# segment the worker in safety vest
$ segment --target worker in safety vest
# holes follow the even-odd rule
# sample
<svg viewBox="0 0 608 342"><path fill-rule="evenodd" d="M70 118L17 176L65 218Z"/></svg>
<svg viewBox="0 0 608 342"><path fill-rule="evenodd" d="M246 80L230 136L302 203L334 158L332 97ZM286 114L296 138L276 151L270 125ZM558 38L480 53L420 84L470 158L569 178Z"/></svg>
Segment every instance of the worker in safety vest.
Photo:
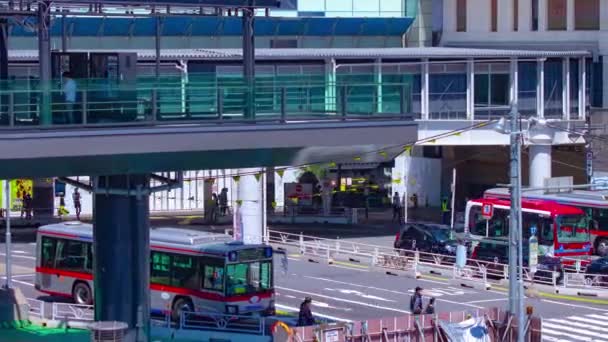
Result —
<svg viewBox="0 0 608 342"><path fill-rule="evenodd" d="M449 200L447 197L443 197L442 201L441 202L442 222L442 224L449 224L450 212L449 204Z"/></svg>

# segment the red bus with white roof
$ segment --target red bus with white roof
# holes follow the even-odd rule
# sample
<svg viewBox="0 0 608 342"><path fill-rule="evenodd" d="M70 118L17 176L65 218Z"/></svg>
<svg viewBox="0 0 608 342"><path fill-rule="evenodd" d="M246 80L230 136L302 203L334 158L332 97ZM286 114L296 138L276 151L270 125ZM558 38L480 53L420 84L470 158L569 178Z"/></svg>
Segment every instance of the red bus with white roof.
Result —
<svg viewBox="0 0 608 342"><path fill-rule="evenodd" d="M591 241L595 254L602 256L608 256L608 191L602 190L571 190L573 191L554 193L532 192L523 192L522 197L526 199L537 200L547 200L579 208L583 210L591 220L590 229ZM495 188L485 191L484 198L496 198L509 199L509 191L505 188Z"/></svg>
<svg viewBox="0 0 608 342"><path fill-rule="evenodd" d="M274 315L273 252L271 247L264 245L248 245L232 240L231 236L176 228L152 228L150 235L150 268L151 308L153 313L170 314L174 320L178 319L181 312L212 312L239 315L247 314ZM93 236L92 225L78 222L66 222L40 227L37 234L36 289L47 294L72 298L77 304L93 304L93 261L92 244Z"/></svg>
<svg viewBox="0 0 608 342"><path fill-rule="evenodd" d="M526 242L533 233L538 238L539 248L539 255L553 256L557 257L586 256L590 255L592 251L587 218L584 212L578 208L564 205L551 201L529 200L522 200L522 221L523 237ZM483 198L469 201L466 206L465 221L465 235L476 240L487 238L504 238L509 236L510 200L491 198ZM483 215L492 212L492 216L488 219Z"/></svg>

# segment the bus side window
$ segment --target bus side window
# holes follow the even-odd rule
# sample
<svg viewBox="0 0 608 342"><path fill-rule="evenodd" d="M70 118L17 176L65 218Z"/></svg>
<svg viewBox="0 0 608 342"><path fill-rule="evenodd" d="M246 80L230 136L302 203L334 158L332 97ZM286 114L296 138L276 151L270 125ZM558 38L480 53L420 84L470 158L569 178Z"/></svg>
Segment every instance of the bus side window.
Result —
<svg viewBox="0 0 608 342"><path fill-rule="evenodd" d="M42 256L41 265L43 267L47 267L51 268L54 267L55 255L56 244L56 240L48 237L42 237L42 248L41 252Z"/></svg>
<svg viewBox="0 0 608 342"><path fill-rule="evenodd" d="M170 285L170 271L171 257L169 254L160 252L153 251L152 254L150 268L151 266L150 275L151 282L164 285Z"/></svg>
<svg viewBox="0 0 608 342"><path fill-rule="evenodd" d="M196 279L198 276L196 264L194 261L195 258L191 256L174 254L172 257L172 285L175 286L184 287L192 289L197 289Z"/></svg>
<svg viewBox="0 0 608 342"><path fill-rule="evenodd" d="M203 288L213 290L223 291L224 268L220 266L204 265L204 275Z"/></svg>

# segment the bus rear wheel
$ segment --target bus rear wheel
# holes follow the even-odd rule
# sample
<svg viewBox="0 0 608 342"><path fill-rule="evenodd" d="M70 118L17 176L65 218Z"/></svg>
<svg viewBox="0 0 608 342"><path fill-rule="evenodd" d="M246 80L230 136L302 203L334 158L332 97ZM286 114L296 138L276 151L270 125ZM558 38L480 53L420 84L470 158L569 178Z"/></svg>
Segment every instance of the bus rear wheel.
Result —
<svg viewBox="0 0 608 342"><path fill-rule="evenodd" d="M191 300L187 298L180 297L175 300L172 307L171 317L174 322L179 322L181 313L184 312L193 312L194 308L193 304Z"/></svg>
<svg viewBox="0 0 608 342"><path fill-rule="evenodd" d="M75 303L81 305L92 305L92 297L90 288L87 283L78 282L74 284L72 292L72 297Z"/></svg>

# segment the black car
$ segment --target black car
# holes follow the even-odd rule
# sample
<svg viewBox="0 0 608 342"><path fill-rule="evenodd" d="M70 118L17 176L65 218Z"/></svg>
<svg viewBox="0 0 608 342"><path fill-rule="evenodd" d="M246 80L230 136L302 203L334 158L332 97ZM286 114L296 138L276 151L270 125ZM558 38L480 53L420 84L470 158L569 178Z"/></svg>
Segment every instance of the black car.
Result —
<svg viewBox="0 0 608 342"><path fill-rule="evenodd" d="M608 257L603 257L595 260L588 265L586 269L587 276L585 277L592 283L604 286L608 286Z"/></svg>
<svg viewBox="0 0 608 342"><path fill-rule="evenodd" d="M457 242L450 238L450 228L444 225L421 223L407 223L395 237L394 248L408 250L416 250L424 252L440 254L455 255L456 251Z"/></svg>
<svg viewBox="0 0 608 342"><path fill-rule="evenodd" d="M472 252L471 259L481 261L487 269L489 277L502 277L504 274L504 265L509 265L509 259L508 240L504 239L483 239L477 245ZM537 270L534 277L538 281L549 282L552 278L552 272L558 272L557 282L561 282L563 277L563 267L560 258L548 256L538 255L538 259ZM529 253L529 244L525 243L522 245L523 261L524 267L528 267Z"/></svg>

